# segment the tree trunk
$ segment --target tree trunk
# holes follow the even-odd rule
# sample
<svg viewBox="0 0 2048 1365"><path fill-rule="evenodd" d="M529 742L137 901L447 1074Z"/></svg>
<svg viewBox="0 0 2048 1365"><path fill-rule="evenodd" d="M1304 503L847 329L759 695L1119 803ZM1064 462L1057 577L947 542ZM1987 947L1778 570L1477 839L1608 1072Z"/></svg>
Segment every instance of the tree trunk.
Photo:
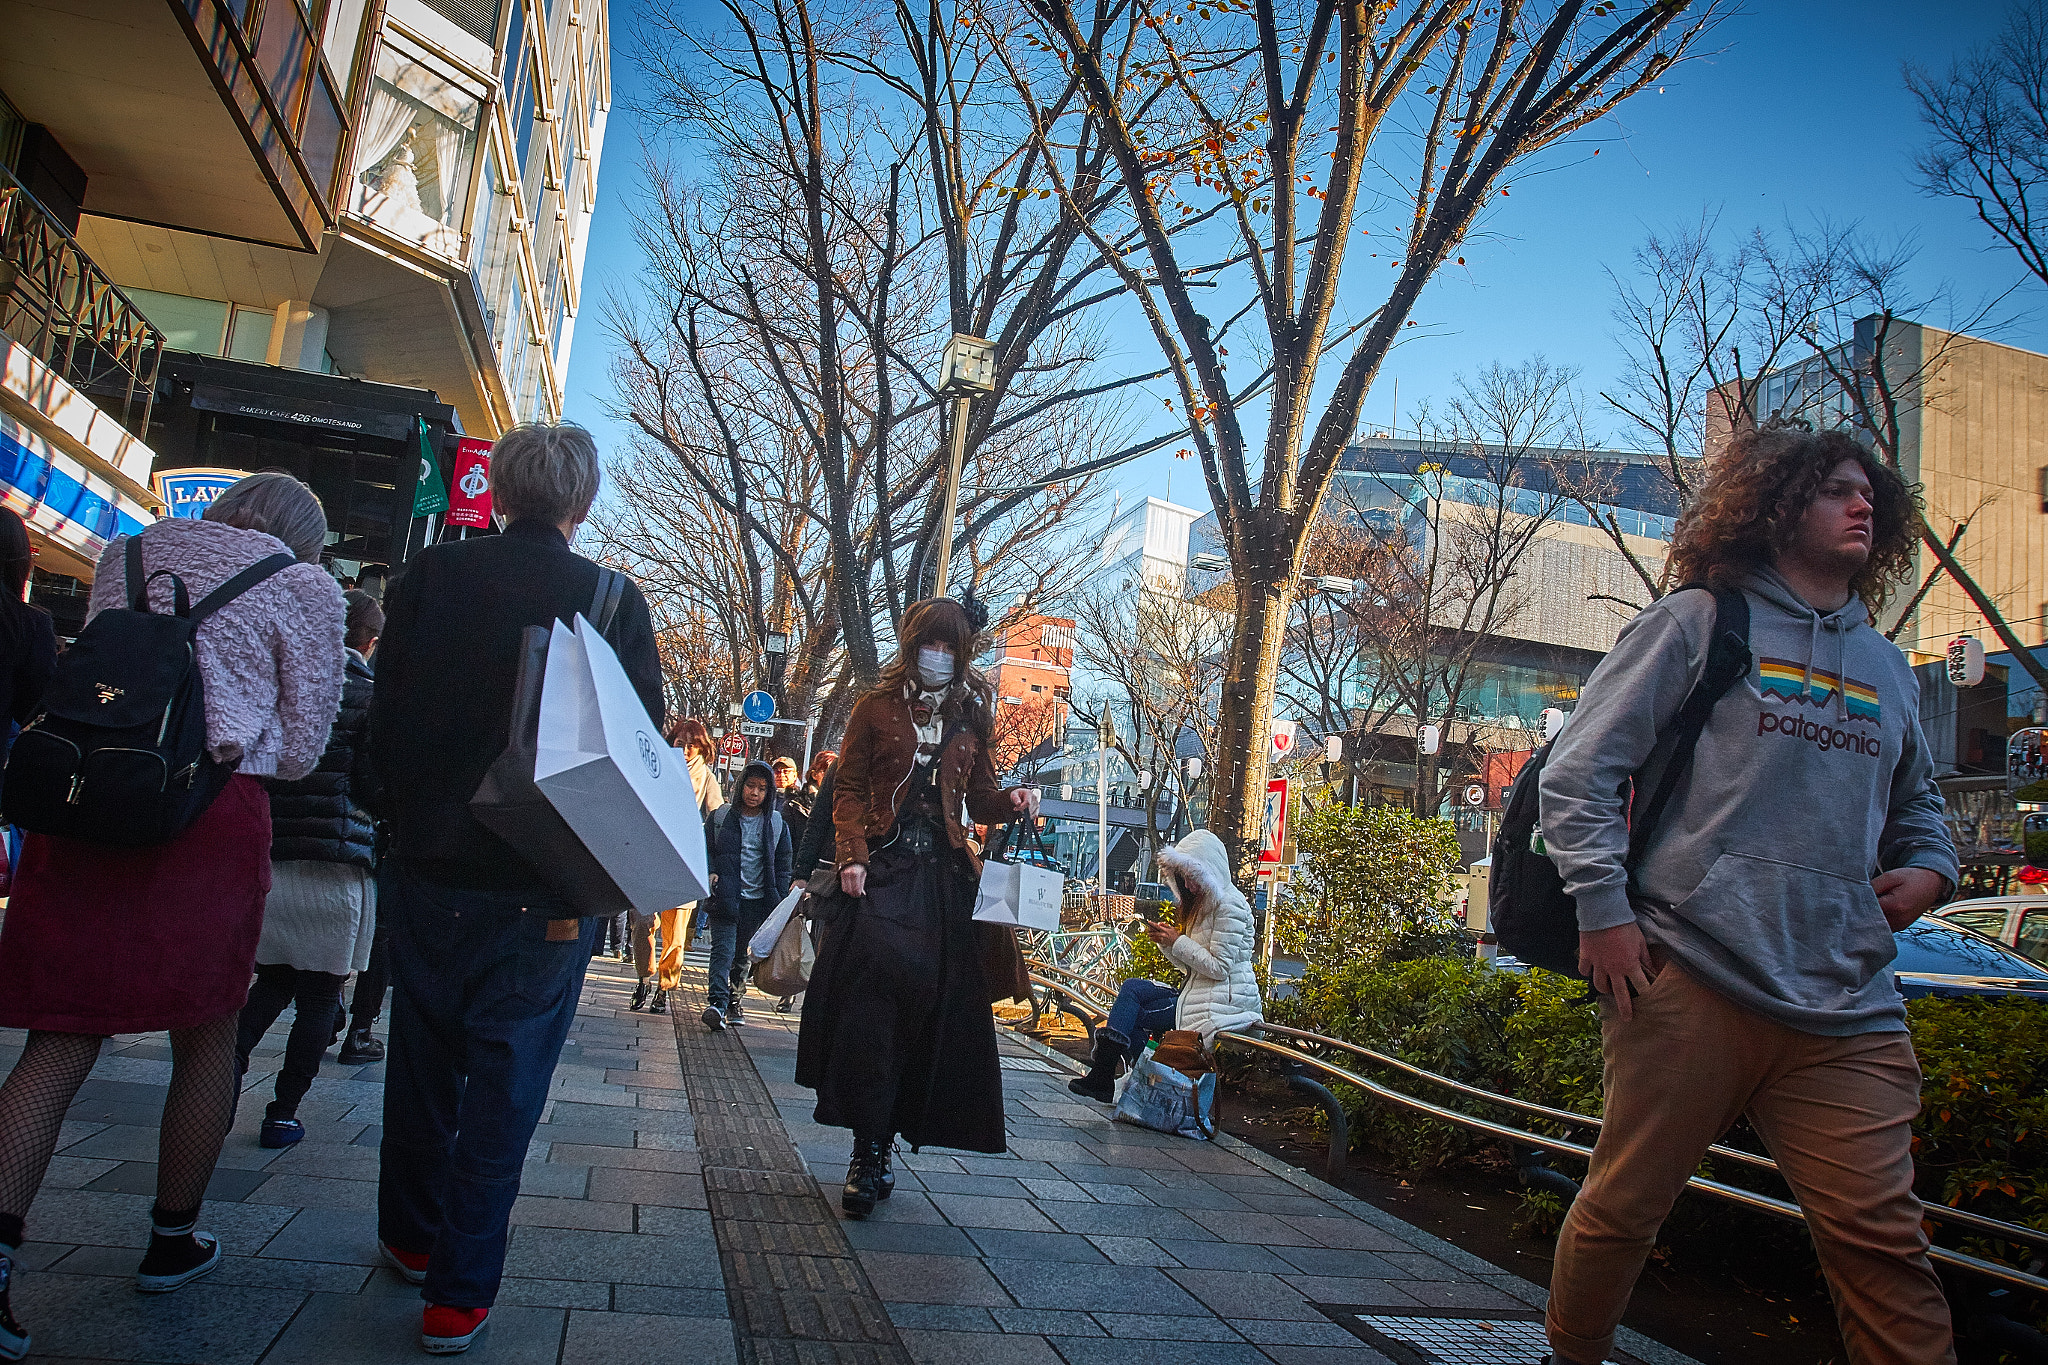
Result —
<svg viewBox="0 0 2048 1365"><path fill-rule="evenodd" d="M1236 876L1247 881L1254 875L1264 809L1271 719L1276 678L1292 596L1292 574L1268 572L1238 580L1236 627L1221 695L1209 828L1226 843Z"/></svg>

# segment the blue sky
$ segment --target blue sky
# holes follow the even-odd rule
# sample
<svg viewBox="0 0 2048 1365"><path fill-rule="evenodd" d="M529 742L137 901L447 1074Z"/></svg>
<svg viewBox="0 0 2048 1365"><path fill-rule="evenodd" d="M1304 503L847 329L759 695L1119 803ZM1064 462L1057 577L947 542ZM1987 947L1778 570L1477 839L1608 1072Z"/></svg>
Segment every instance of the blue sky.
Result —
<svg viewBox="0 0 2048 1365"><path fill-rule="evenodd" d="M1420 399L1448 395L1457 374L1538 354L1582 369L1589 392L1607 382L1621 362L1611 334L1608 267L1623 269L1645 233L1717 212L1724 230L1810 221L1817 214L1916 242L1920 291L1946 284L1964 301L2004 294L2024 276L2017 261L1961 204L1924 198L1912 184L1911 158L1922 134L1899 72L1907 57L1937 65L1995 34L2006 8L1995 0L1963 0L1933 6L1896 0L1757 0L1722 24L1705 52L1584 136L1586 153L1551 173L1520 178L1487 226L1488 236L1463 251L1469 266L1442 271L1418 305L1416 334L1390 357L1365 405L1364 422L1383 427L1392 417L1396 382L1403 415ZM607 415L611 343L596 305L609 291L632 287L638 258L628 217L639 191L637 126L629 105L638 80L625 37L633 31L632 0L612 0L615 100L585 276L585 306L572 355L566 415L622 440ZM1126 496L1149 494L1207 508L1196 465L1161 454L1125 467L1114 479ZM2048 352L2048 291L2029 282L2012 294L1992 335L2011 344ZM1148 335L1133 330L1123 341L1133 366L1157 363Z"/></svg>

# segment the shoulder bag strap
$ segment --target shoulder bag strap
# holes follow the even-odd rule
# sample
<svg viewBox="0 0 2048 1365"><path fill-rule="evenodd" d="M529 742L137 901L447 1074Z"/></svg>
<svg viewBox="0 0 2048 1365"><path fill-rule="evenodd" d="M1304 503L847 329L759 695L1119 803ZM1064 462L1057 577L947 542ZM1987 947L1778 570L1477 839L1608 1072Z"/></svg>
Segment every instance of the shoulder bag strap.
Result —
<svg viewBox="0 0 2048 1365"><path fill-rule="evenodd" d="M599 577L587 617L602 635L608 636L618 609L622 602L627 580L626 575L616 570L600 567Z"/></svg>
<svg viewBox="0 0 2048 1365"><path fill-rule="evenodd" d="M281 553L263 559L241 571L223 583L191 609L191 618L195 626L224 607L235 598L278 572L291 567L299 562L292 554Z"/></svg>
<svg viewBox="0 0 2048 1365"><path fill-rule="evenodd" d="M1627 865L1633 867L1643 855L1649 839L1691 763L1699 739L1717 703L1748 671L1753 658L1748 644L1750 607L1742 590L1691 583L1677 590L1701 589L1712 592L1716 605L1715 626L1703 672L1666 732L1673 746L1653 795L1632 825Z"/></svg>
<svg viewBox="0 0 2048 1365"><path fill-rule="evenodd" d="M125 555L125 586L131 609L139 611L147 611L147 581L144 569L141 541L139 532L126 536Z"/></svg>

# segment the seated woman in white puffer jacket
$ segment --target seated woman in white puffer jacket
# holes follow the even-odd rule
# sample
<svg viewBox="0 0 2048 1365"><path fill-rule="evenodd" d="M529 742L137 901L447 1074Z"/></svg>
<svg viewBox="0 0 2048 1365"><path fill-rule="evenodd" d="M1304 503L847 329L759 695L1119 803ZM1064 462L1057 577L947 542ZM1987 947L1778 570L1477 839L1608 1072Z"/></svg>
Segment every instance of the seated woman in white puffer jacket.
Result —
<svg viewBox="0 0 2048 1365"><path fill-rule="evenodd" d="M1210 1048L1217 1032L1241 1028L1262 1018L1262 1002L1253 968L1255 934L1251 907L1230 878L1228 855L1219 838L1199 829L1159 855L1162 874L1178 905L1177 924L1150 924L1146 932L1188 976L1181 989L1138 977L1124 983L1105 1023L1096 1032L1090 1072L1068 1083L1073 1093L1105 1103L1113 1099L1115 1078L1122 1068L1139 1056L1149 1040L1171 1029L1199 1031L1205 1049Z"/></svg>

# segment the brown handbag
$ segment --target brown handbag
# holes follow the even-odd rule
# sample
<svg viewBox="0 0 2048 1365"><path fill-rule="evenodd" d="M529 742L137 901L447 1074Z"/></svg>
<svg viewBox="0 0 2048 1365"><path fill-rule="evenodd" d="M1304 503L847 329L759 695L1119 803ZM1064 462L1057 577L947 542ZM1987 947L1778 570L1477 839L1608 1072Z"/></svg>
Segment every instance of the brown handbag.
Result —
<svg viewBox="0 0 2048 1365"><path fill-rule="evenodd" d="M1031 988L1029 974L1017 936L1018 931L1012 926L977 921L974 925L978 953L990 1004L1029 999Z"/></svg>
<svg viewBox="0 0 2048 1365"><path fill-rule="evenodd" d="M1151 1054L1153 1060L1192 1078L1197 1078L1213 1070L1213 1066L1203 1049L1200 1032L1192 1030L1169 1030L1162 1035L1158 1044Z"/></svg>

